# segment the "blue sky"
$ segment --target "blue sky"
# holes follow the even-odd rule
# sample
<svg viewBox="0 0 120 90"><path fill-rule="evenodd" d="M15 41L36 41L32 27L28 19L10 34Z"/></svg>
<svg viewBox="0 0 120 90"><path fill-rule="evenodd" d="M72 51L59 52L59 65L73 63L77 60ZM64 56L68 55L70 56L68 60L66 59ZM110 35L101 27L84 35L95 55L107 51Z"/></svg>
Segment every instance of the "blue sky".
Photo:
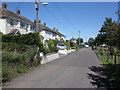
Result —
<svg viewBox="0 0 120 90"><path fill-rule="evenodd" d="M53 28L55 27L56 28L62 33L66 35L67 39L71 39L69 38L74 37L76 38L79 37L79 29L80 31L80 38L81 36L84 40L85 42L85 36L87 40L89 37L93 37L94 38L98 33L106 17L110 17L114 19L112 20L117 20L117 15L114 13L116 12L118 7L117 6L117 2L48 2L50 3L46 6L42 6L40 2L39 5L40 5L39 16L39 20L40 18L42 25L45 21L46 22L48 27ZM35 17L35 3L33 2L21 2L23 3L17 2L7 2L8 7L7 8L15 13L16 9L20 9L21 13L21 15L33 21L34 21ZM46 9L47 8L49 9Z"/></svg>

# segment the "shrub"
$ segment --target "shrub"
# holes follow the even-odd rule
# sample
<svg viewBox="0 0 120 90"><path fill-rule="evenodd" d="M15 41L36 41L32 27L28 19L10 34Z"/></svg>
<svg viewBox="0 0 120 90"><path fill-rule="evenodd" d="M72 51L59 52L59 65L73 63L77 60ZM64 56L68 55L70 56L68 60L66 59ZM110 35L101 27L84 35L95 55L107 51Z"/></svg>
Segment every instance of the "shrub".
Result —
<svg viewBox="0 0 120 90"><path fill-rule="evenodd" d="M10 80L11 79L16 75L16 71L15 73L16 69L15 68L11 66L12 65L6 62L3 62L2 65L2 81L3 83Z"/></svg>
<svg viewBox="0 0 120 90"><path fill-rule="evenodd" d="M3 62L7 62L12 64L16 64L19 63L19 64L23 63L23 55L18 53L8 52L3 52L2 62L3 60Z"/></svg>
<svg viewBox="0 0 120 90"><path fill-rule="evenodd" d="M50 53L50 49L46 47L44 47L43 55L44 54L45 55L49 53Z"/></svg>
<svg viewBox="0 0 120 90"><path fill-rule="evenodd" d="M71 49L70 48L70 43L68 42L64 42L67 47L67 50Z"/></svg>
<svg viewBox="0 0 120 90"><path fill-rule="evenodd" d="M3 64L2 63L3 69L3 73L2 71L3 75L3 80L2 78L3 82L4 82L8 81L15 76L21 73L23 73L27 71L28 71L29 68L33 66L39 66L37 65L41 64L41 59L42 59L39 55L39 50L37 50L38 48L34 46L31 46L31 48L25 52L21 54L16 52L13 52L3 51L3 56L2 60Z"/></svg>
<svg viewBox="0 0 120 90"><path fill-rule="evenodd" d="M76 47L71 47L71 49L75 49L76 51Z"/></svg>
<svg viewBox="0 0 120 90"><path fill-rule="evenodd" d="M7 43L2 42L2 49L6 51L14 52L23 53L27 51L30 47L30 46L23 44L9 43L11 42Z"/></svg>
<svg viewBox="0 0 120 90"><path fill-rule="evenodd" d="M54 40L53 41L54 45L57 46L57 44L62 43L64 41Z"/></svg>
<svg viewBox="0 0 120 90"><path fill-rule="evenodd" d="M2 41L8 43L8 42L20 44L31 45L35 45L41 48L43 48L43 45L40 40L39 33L28 33L30 34L16 35L3 35L2 37Z"/></svg>
<svg viewBox="0 0 120 90"><path fill-rule="evenodd" d="M53 40L49 40L48 43L47 43L49 48L51 52L54 52L54 50L53 50L55 46Z"/></svg>

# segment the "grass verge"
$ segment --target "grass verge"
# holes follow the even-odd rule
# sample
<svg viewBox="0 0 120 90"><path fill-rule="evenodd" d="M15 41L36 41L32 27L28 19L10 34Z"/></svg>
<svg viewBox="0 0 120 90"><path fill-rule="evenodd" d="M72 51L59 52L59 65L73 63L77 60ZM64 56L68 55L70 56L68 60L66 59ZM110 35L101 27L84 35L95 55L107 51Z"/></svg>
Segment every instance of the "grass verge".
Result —
<svg viewBox="0 0 120 90"><path fill-rule="evenodd" d="M103 66L105 69L105 71L104 72L107 77L107 86L106 87L108 90L112 88L112 89L119 88L120 88L120 84L119 86L120 80L120 67L119 58L117 55L116 59L117 57L117 63L115 66L114 61L114 56L113 59L108 58L105 54L101 54L100 50L98 49L96 50L95 51L103 65Z"/></svg>

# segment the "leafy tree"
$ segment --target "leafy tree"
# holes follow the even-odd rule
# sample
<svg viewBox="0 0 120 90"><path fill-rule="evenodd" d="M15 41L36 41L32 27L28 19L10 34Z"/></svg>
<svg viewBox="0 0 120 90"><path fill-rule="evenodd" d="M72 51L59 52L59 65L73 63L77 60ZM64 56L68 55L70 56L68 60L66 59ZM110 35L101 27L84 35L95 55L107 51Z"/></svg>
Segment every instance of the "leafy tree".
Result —
<svg viewBox="0 0 120 90"><path fill-rule="evenodd" d="M83 38L77 38L77 44L80 45L78 44L83 43ZM80 41L80 42L79 43L79 41Z"/></svg>
<svg viewBox="0 0 120 90"><path fill-rule="evenodd" d="M94 38L89 38L88 41L89 45L94 45Z"/></svg>
<svg viewBox="0 0 120 90"><path fill-rule="evenodd" d="M117 34L118 27L115 21L113 23L112 18L106 18L103 25L102 26L100 32L99 30L100 34L98 34L96 38L95 38L97 43L100 44L106 44L112 46L116 46L117 44L117 37L118 39Z"/></svg>

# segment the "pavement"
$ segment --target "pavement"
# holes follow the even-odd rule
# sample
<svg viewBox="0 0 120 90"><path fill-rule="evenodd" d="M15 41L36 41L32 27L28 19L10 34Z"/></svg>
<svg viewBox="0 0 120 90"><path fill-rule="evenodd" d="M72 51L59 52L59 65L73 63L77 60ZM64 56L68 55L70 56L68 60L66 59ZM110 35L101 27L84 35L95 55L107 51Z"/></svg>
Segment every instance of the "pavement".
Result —
<svg viewBox="0 0 120 90"><path fill-rule="evenodd" d="M99 67L100 65L99 59L98 58L94 52L94 51L88 48L84 48L77 51L73 52L65 56L61 56L61 58L59 58L46 64L41 65L36 69L19 77L14 79L2 88L96 88L96 85L94 85L90 82L94 82L94 81L90 75L95 75L95 72L92 72L94 71L90 69L93 67Z"/></svg>

